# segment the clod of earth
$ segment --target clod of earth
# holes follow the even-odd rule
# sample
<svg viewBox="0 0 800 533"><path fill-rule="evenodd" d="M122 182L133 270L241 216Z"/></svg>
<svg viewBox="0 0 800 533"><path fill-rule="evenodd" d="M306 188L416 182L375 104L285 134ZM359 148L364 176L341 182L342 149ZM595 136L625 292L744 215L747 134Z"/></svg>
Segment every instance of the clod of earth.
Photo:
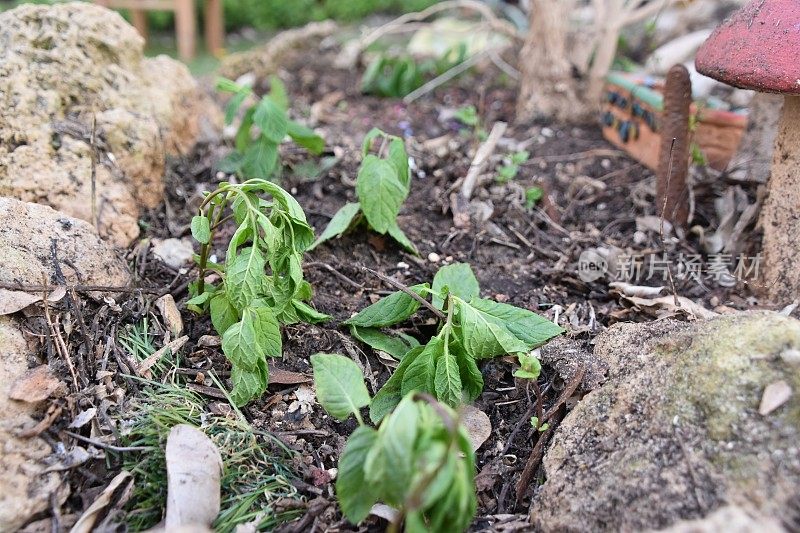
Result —
<svg viewBox="0 0 800 533"><path fill-rule="evenodd" d="M768 194L762 213L764 261L764 274L763 293L770 299L777 302L789 302L800 293L800 269L796 268L795 259L800 250L800 220L795 213L800 201L800 175L797 170L800 166L800 63L796 60L800 49L800 33L797 28L797 22L800 18L800 4L794 0L752 0L716 29L696 55L697 71L733 86L763 92L785 94L784 108L776 139Z"/></svg>
<svg viewBox="0 0 800 533"><path fill-rule="evenodd" d="M208 136L221 127L221 115L212 100L203 93L184 65L165 56L144 59L142 37L117 14L90 3L74 3L51 6L25 5L0 14L0 97L7 107L0 117L0 195L47 204L72 216L92 222L96 217L100 234L120 245L127 245L139 235L139 210L156 207L162 201L165 154L184 154L200 139Z"/></svg>
<svg viewBox="0 0 800 533"><path fill-rule="evenodd" d="M782 353L800 347L800 321L776 314L761 312L722 317L690 324L668 321L645 324L619 324L597 337L594 355L609 366L609 380L600 388L588 394L561 423L543 460L547 480L534 498L531 518L544 531L617 529L632 530L667 527L678 520L701 518L724 504L740 505L745 511L770 516L790 525L800 489L800 397L795 393L765 417L758 412L763 393L772 384L782 380L795 391L800 390L800 367L784 362Z"/></svg>

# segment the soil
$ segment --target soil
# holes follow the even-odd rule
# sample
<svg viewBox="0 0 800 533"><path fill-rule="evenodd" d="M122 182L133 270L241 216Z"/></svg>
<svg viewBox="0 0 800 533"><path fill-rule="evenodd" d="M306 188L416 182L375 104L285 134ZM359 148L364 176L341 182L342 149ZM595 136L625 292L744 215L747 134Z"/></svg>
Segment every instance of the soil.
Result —
<svg viewBox="0 0 800 533"><path fill-rule="evenodd" d="M619 320L650 320L654 317L623 303L604 277L589 283L579 277L575 265L586 248L617 248L628 253L704 254L695 235L679 240L663 239L656 230L637 233L637 218L656 214L654 175L603 140L598 125L515 124L515 86L491 67L439 88L407 106L398 100L369 97L359 93L359 73L332 68L335 52L297 52L278 74L287 85L295 117L315 119L329 146L318 162L336 159L335 164L309 179L308 155L292 146L282 146L286 169L281 184L296 196L318 234L341 205L353 200L362 136L374 126L404 137L415 165L410 196L402 209L398 223L420 250L415 257L384 237L361 230L319 246L306 256L305 276L315 289L314 306L335 319L320 325L298 324L284 328L284 358L274 362L274 368L310 375L309 355L319 352L347 353L365 368L372 393L389 377L390 369L373 350L353 339L339 323L392 289L362 268L369 267L408 285L431 280L439 266L453 262L470 262L481 285L481 295L537 311L567 328L571 344L587 350L595 334ZM538 438L529 423L535 398L533 387L513 377L514 360L501 358L482 364L485 387L475 406L490 415L492 435L477 452L479 507L474 529L523 527L527 523L528 505L540 477L537 473L518 503L514 488ZM299 385L272 384L264 397L243 409L255 428L273 433L303 458L295 485L309 502L306 517L284 526L287 530L352 530L337 510L330 472L355 422L335 423L315 404L308 406L296 398ZM523 147L532 154L513 181L504 184L485 179L473 195L492 213L488 220L463 229L454 226L449 194L457 190L481 141L477 132L446 116L467 103L475 106L486 130L498 119L510 123L503 142L496 151L496 160ZM188 224L203 194L222 178L213 165L226 151L225 146L206 146L169 165L166 202L143 220L147 237L186 237ZM138 285L173 294L180 308L188 297L186 287L197 272L179 273L162 264L141 243L130 251ZM730 287L675 278L675 291L709 308L750 308L755 303L746 284ZM215 334L208 318L183 313L189 340L184 364L196 371L214 370L224 376L229 367L218 348L196 347L200 336ZM713 202L732 185L723 177L695 170L693 223L711 234L719 224ZM545 365L540 382L546 411L571 379ZM122 306L124 322L133 323L147 314L149 297L138 295ZM94 474L94 480L76 471L69 480L75 490L100 486L110 473ZM543 189L546 197L534 209L525 207L524 190L535 185ZM430 316L423 311L410 323L409 333L430 334ZM370 530L383 527L383 520L372 516L365 524ZM756 188L743 183L744 194L753 201ZM653 278L637 284L666 285L668 281ZM73 510L80 513L84 502L72 497ZM742 251L759 242L751 235Z"/></svg>

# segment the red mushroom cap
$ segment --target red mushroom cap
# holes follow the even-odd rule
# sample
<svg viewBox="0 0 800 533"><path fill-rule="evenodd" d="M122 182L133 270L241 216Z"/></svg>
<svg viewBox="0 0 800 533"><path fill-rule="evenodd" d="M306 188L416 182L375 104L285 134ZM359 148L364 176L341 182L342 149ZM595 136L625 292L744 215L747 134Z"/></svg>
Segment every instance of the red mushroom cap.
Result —
<svg viewBox="0 0 800 533"><path fill-rule="evenodd" d="M696 57L696 67L698 72L733 86L763 92L800 94L800 0L751 0L715 30L698 51Z"/></svg>

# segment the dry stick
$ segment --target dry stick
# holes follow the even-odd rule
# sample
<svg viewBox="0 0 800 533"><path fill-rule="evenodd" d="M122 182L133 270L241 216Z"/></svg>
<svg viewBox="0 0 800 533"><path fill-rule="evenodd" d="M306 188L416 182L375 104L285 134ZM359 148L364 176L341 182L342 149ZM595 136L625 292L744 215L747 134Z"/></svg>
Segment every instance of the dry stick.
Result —
<svg viewBox="0 0 800 533"><path fill-rule="evenodd" d="M666 212L667 198L665 194L661 212L659 232L662 249L666 249L664 235L664 213ZM667 271L668 277L673 295L674 303L677 307L681 307L675 286L671 270L668 265ZM669 183L671 175L673 156L673 150L676 139L674 137L672 140L670 151L669 165L667 175L666 189L669 190Z"/></svg>
<svg viewBox="0 0 800 533"><path fill-rule="evenodd" d="M429 81L403 98L403 102L408 104L431 91L467 70L474 65L481 59L489 55L490 50L486 50L474 55Z"/></svg>
<svg viewBox="0 0 800 533"><path fill-rule="evenodd" d="M397 281L368 267L364 266L363 269L371 273L383 281L410 296L432 312L441 320L446 320L446 315L421 296L408 288L408 287Z"/></svg>
<svg viewBox="0 0 800 533"><path fill-rule="evenodd" d="M66 346L57 331L52 321L49 310L48 301L48 289L45 274L42 275L44 283L42 291L44 312L47 324L50 331L50 337L56 348L56 352L60 354L67 364L76 392L80 390L74 366L70 358Z"/></svg>
<svg viewBox="0 0 800 533"><path fill-rule="evenodd" d="M479 147L473 160L470 165L467 175L462 185L461 192L461 196L468 201L471 197L479 176L484 169L487 163L489 158L493 153L497 144L502 137L508 125L504 122L499 121L494 124L488 137L484 143Z"/></svg>
<svg viewBox="0 0 800 533"><path fill-rule="evenodd" d="M523 38L519 31L509 22L499 19L488 5L475 0L448 0L433 5L422 11L405 14L375 29L360 40L359 50L363 50L386 34L395 31L395 28L402 26L410 22L419 22L439 12L451 9L469 9L480 13L487 21L492 28L519 40Z"/></svg>
<svg viewBox="0 0 800 533"><path fill-rule="evenodd" d="M115 292L130 293L141 292L151 294L159 294L159 289L112 286L96 285L70 284L59 285L41 284L25 284L0 282L0 289L12 290L26 292L40 292L44 290L54 290L60 288L67 290L73 290L79 292Z"/></svg>
<svg viewBox="0 0 800 533"><path fill-rule="evenodd" d="M359 284L337 270L332 266L324 262L316 261L314 262L309 262L305 263L305 266L314 267L319 267L323 268L344 282L357 289L363 289L363 285Z"/></svg>
<svg viewBox="0 0 800 533"><path fill-rule="evenodd" d="M93 112L92 117L92 126L90 138L91 184L91 209L93 225L96 231L99 231L97 207L96 188L96 165L97 161L96 152L96 116Z"/></svg>

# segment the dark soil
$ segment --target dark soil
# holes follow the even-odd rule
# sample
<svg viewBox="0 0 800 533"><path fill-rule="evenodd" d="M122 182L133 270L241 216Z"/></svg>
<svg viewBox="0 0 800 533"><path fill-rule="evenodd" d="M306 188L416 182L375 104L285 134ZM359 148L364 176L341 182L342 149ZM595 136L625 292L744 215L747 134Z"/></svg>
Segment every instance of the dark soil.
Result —
<svg viewBox="0 0 800 533"><path fill-rule="evenodd" d="M601 329L618 320L651 320L653 316L622 304L619 295L610 291L607 277L587 283L578 276L576 266L580 253L589 248L616 248L627 253L703 254L695 237L664 243L657 231L645 231L635 237L637 216L655 215L653 174L605 142L597 125L515 124L515 88L490 68L440 88L407 106L396 100L365 97L358 90L359 74L332 68L333 53L315 51L297 55L279 74L288 86L293 112L299 119L313 118L328 142L327 157L337 156L337 163L314 178L301 177L309 157L297 148L283 146L286 168L281 184L295 195L318 233L345 202L353 200L362 136L374 126L405 137L415 165L411 194L401 212L399 224L421 251L418 257L400 250L393 241L361 230L320 246L306 256L305 277L315 288L314 306L335 318L329 324L288 326L284 331L284 356L273 367L310 375L309 356L319 351L349 354L365 368L372 393L389 377L390 369L370 348L352 339L339 323L392 289L361 268L375 269L407 285L431 280L439 266L453 262L470 262L480 283L482 295L542 313L567 328L569 336L584 349ZM489 415L493 428L491 438L478 450L479 508L475 528L499 528L502 521L524 524L538 474L518 504L514 488L537 440L529 421L535 396L532 387L513 377L514 360L498 359L482 365L486 388L475 405ZM303 458L296 485L310 503L306 518L285 527L298 530L351 529L337 511L330 470L336 467L338 455L355 422L336 423L315 404L308 406L296 400L299 385L271 384L266 395L243 410L256 428L275 434ZM495 159L524 147L532 156L508 185L485 180L473 195L492 213L488 220L463 229L454 227L449 195L459 186L481 141L475 132L446 117L448 112L466 104L475 105L487 131L498 119L510 124ZM146 217L149 237L184 237L202 194L221 178L212 167L226 148L209 146L169 165L166 205ZM180 305L188 298L186 286L196 272L183 274L170 270L141 247L133 252L140 284L171 291ZM676 292L707 307L749 308L754 303L745 284L728 288L676 279ZM208 318L185 314L190 341L184 349L194 370L214 370L225 376L226 362L218 348L195 348L199 336L214 333ZM719 223L712 203L731 185L723 178L697 171L694 224L711 234ZM547 367L538 383L544 392L544 410L554 403L568 378ZM533 209L525 207L524 191L533 185L545 189L545 199ZM422 311L408 331L424 334L429 317ZM653 278L637 284L666 285L667 281ZM381 527L382 520L372 517L366 526ZM743 251L758 241L752 236ZM756 190L744 190L752 200Z"/></svg>

